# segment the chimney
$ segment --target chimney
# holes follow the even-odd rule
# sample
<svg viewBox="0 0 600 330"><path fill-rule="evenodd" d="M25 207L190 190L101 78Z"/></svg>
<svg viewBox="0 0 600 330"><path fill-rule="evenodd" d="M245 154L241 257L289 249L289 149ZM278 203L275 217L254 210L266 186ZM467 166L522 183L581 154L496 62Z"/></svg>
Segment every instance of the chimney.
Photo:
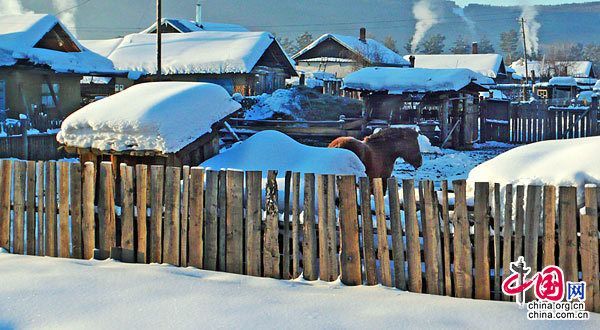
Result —
<svg viewBox="0 0 600 330"><path fill-rule="evenodd" d="M363 42L366 42L366 29L365 27L361 27L360 29L359 40Z"/></svg>
<svg viewBox="0 0 600 330"><path fill-rule="evenodd" d="M477 42L473 42L472 45L472 54L478 54L478 44Z"/></svg>
<svg viewBox="0 0 600 330"><path fill-rule="evenodd" d="M413 68L415 67L415 59L416 59L414 55L410 55L409 57L410 67Z"/></svg>
<svg viewBox="0 0 600 330"><path fill-rule="evenodd" d="M535 70L531 70L530 73L532 83L535 84L536 78L535 74Z"/></svg>
<svg viewBox="0 0 600 330"><path fill-rule="evenodd" d="M197 26L202 27L202 7L201 0L198 0L197 4L196 5L196 19L195 17L196 24Z"/></svg>

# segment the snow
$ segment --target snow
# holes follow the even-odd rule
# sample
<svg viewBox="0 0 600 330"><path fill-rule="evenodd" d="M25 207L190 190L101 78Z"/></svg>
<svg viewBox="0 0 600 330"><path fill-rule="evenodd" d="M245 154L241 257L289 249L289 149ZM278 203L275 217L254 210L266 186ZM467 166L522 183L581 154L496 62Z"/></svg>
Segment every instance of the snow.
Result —
<svg viewBox="0 0 600 330"><path fill-rule="evenodd" d="M36 65L47 65L53 70L60 73L72 72L84 74L89 73L117 73L110 61L102 56L89 50L80 44L77 40L69 31L55 16L43 14L25 14L21 15L0 15L0 66L12 66L19 60L26 60ZM57 23L61 26L81 51L77 52L64 52L34 47Z"/></svg>
<svg viewBox="0 0 600 330"><path fill-rule="evenodd" d="M268 170L277 170L281 174L290 171L305 173L347 175L366 176L364 165L354 153L345 149L314 147L301 144L281 132L268 130L257 133L246 140L234 145L229 149L201 164L201 167L217 169L235 169L247 171L263 171L264 176Z"/></svg>
<svg viewBox="0 0 600 330"><path fill-rule="evenodd" d="M275 113L284 114L295 117L294 113L301 113L302 108L301 101L302 96L293 89L279 89L270 94L265 93L255 97L256 103L252 108L245 112L244 118L248 120L257 120L271 118Z"/></svg>
<svg viewBox="0 0 600 330"><path fill-rule="evenodd" d="M479 328L491 324L501 325L506 328L518 328L525 324L532 329L565 328L594 328L600 320L598 314L591 313L589 321L566 321L556 322L544 321L528 322L525 310L519 309L514 302L497 302L410 293L380 286L347 287L338 282L306 281L302 279L288 281L246 276L156 264L148 265L120 263L112 260L100 261L12 255L0 251L0 271L2 278L0 293L7 303L0 304L0 328L58 328L62 329L103 328L162 328L195 329L202 325L212 328L282 328L396 328L400 325L406 328Z"/></svg>
<svg viewBox="0 0 600 330"><path fill-rule="evenodd" d="M560 72L554 72L556 67L560 70L565 69L567 70L567 75L581 78L585 77L589 77L592 71L593 63L590 61L559 61L553 62L537 61L527 61L527 67L529 71L534 70L537 77L543 74L555 75ZM525 72L525 62L523 59L519 59L511 64L510 67L514 69L516 73L523 77L527 75Z"/></svg>
<svg viewBox="0 0 600 330"><path fill-rule="evenodd" d="M114 78L110 77L106 77L90 76L84 76L80 81L81 84L101 84L105 85L110 83L110 81Z"/></svg>
<svg viewBox="0 0 600 330"><path fill-rule="evenodd" d="M598 80L593 87L593 90L597 92L600 92L600 80Z"/></svg>
<svg viewBox="0 0 600 330"><path fill-rule="evenodd" d="M581 194L585 184L590 183L600 184L600 167L596 164L600 163L600 154L598 150L600 146L600 137L589 137L576 139L549 141L544 141L518 147L508 151L476 167L469 173L468 182L473 183L479 181L518 185L540 185L544 184L560 186L577 186Z"/></svg>
<svg viewBox="0 0 600 330"><path fill-rule="evenodd" d="M408 66L411 64L399 55L381 43L375 40L367 38L365 42L361 41L357 37L335 34L324 34L293 56L293 59L296 59L325 41L332 39L348 49L360 55L373 64L382 64Z"/></svg>
<svg viewBox="0 0 600 330"><path fill-rule="evenodd" d="M161 23L164 24L166 23L169 24L175 28L180 32L184 33L202 31L218 31L241 32L248 32L248 29L240 25L224 23L220 23L204 22L199 26L196 22L192 20L171 18L162 18ZM149 33L156 30L156 21L151 26L139 33Z"/></svg>
<svg viewBox="0 0 600 330"><path fill-rule="evenodd" d="M392 94L398 94L418 92L458 91L473 82L480 85L487 84L493 84L493 80L468 69L433 69L411 68L377 67L368 67L355 72L349 75L344 78L344 88L358 90L385 92Z"/></svg>
<svg viewBox="0 0 600 330"><path fill-rule="evenodd" d="M164 74L214 74L237 73L250 73L263 55L269 46L275 42L273 35L265 32L253 32L201 31L202 32L178 33L167 33L162 35L162 70ZM117 69L138 72L142 74L156 74L156 34L130 34L118 40L89 40L84 42L87 46L109 58ZM294 65L292 60L289 65Z"/></svg>
<svg viewBox="0 0 600 330"><path fill-rule="evenodd" d="M549 80L548 85L551 86L568 86L572 87L577 86L577 82L573 77L557 76L559 77L554 77Z"/></svg>
<svg viewBox="0 0 600 330"><path fill-rule="evenodd" d="M503 66L503 57L498 54L439 54L433 55L415 54L415 64L415 68L443 69L466 68L491 78L497 78ZM410 55L405 55L404 59L409 60Z"/></svg>
<svg viewBox="0 0 600 330"><path fill-rule="evenodd" d="M230 97L226 90L217 85L206 83L184 82L154 82L135 85L119 93L92 103L68 116L63 123L57 139L60 143L81 148L93 148L105 151L112 150L118 151L131 150L152 150L164 153L176 152L210 131L212 124L240 109L240 105Z"/></svg>

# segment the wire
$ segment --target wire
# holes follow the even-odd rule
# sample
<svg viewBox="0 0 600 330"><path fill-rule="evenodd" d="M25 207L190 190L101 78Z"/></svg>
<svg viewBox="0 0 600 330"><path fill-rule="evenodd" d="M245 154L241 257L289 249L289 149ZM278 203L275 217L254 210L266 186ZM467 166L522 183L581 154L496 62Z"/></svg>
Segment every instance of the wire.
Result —
<svg viewBox="0 0 600 330"><path fill-rule="evenodd" d="M85 1L69 8L67 8L65 9L55 13L56 16L65 12L79 7L84 5L88 3L93 0L85 0Z"/></svg>

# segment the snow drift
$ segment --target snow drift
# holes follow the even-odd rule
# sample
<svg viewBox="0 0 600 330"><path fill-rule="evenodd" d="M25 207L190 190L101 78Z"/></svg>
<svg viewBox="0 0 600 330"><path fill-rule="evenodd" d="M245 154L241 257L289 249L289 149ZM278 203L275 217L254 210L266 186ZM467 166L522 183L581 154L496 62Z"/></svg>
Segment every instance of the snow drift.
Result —
<svg viewBox="0 0 600 330"><path fill-rule="evenodd" d="M57 138L60 143L81 148L93 148L105 151L144 150L151 150L164 153L174 153L210 131L213 124L241 108L240 104L233 100L224 88L215 84L188 82L155 82L136 85L121 92L88 105L70 115L64 120Z"/></svg>
<svg viewBox="0 0 600 330"><path fill-rule="evenodd" d="M576 139L539 142L515 148L477 166L470 172L467 180L471 185L475 182L489 182L518 185L544 184L555 185L577 186L579 191L583 190L585 184L590 183L600 184L600 152L600 137L589 137Z"/></svg>
<svg viewBox="0 0 600 330"><path fill-rule="evenodd" d="M261 131L248 139L233 146L224 152L202 163L201 167L217 169L235 169L247 171L263 171L265 176L267 170L278 170L280 174L290 171L305 173L366 176L365 167L357 156L349 150L333 148L326 148L307 146L297 142L288 136L278 131Z"/></svg>

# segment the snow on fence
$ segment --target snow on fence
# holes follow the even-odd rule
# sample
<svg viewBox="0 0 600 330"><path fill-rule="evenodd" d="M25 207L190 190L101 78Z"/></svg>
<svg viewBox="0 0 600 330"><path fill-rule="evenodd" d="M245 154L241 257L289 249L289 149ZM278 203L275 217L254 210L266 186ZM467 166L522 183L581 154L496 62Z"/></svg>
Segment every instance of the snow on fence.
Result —
<svg viewBox="0 0 600 330"><path fill-rule="evenodd" d="M598 106L562 107L557 107L538 104L528 104L510 105L506 102L504 107L491 107L483 110L481 127L482 139L511 143L529 143L547 140L565 139L594 136L598 135Z"/></svg>
<svg viewBox="0 0 600 330"><path fill-rule="evenodd" d="M501 294L500 284L511 262L522 254L533 272L551 264L557 264L564 270L567 281L587 281L586 308L600 313L598 234L598 187L586 186L584 200L578 201L576 187L534 186L505 186L480 182L474 185L474 208L467 204L467 186L464 180L453 181L453 197L445 180L441 182L442 192L436 192L432 181L402 180L400 194L395 177L388 180L388 199L384 198L383 181L344 176L285 173L284 187L277 187L277 172L269 171L263 200L262 172L216 171L196 167L130 166L122 164L115 173L112 163L102 162L97 172L93 163L35 162L4 160L0 162L0 246L14 253L72 258L116 258L125 262L158 263L282 279L296 278L303 274L304 279L331 281L339 277L345 285L382 285L415 292L467 298L509 300ZM284 189L284 208L279 210L278 189ZM387 239L379 239L385 230Z"/></svg>

